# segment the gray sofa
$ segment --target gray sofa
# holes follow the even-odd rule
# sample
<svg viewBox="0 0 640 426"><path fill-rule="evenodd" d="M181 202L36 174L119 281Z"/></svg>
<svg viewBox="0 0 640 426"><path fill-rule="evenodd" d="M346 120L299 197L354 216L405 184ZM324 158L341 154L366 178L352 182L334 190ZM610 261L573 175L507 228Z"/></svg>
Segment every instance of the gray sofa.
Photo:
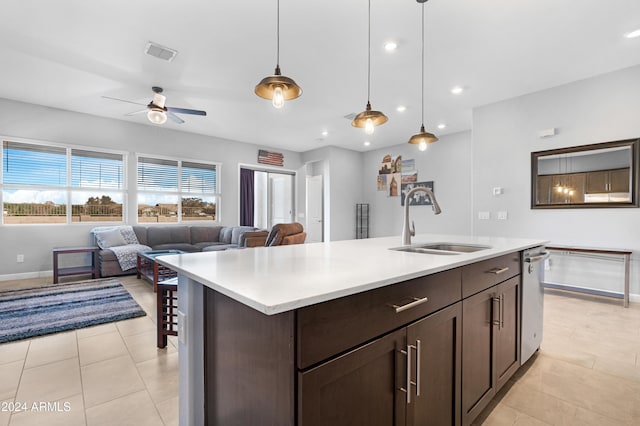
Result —
<svg viewBox="0 0 640 426"><path fill-rule="evenodd" d="M198 225L138 225L130 227L124 226L110 226L93 228L91 232L94 243L101 247L98 256L100 276L105 277L132 274L136 272L136 267L123 270L114 252L108 248L116 246L122 247L129 245L134 248L135 238L140 246L135 248L139 251L154 250L181 250L187 252L214 251L247 247L247 243L244 233L252 231L257 231L264 232L266 237L267 231L262 231L257 228L244 226ZM101 236L115 229L126 229L133 229L135 237L131 236L121 241L108 241ZM250 233L255 236L255 232Z"/></svg>

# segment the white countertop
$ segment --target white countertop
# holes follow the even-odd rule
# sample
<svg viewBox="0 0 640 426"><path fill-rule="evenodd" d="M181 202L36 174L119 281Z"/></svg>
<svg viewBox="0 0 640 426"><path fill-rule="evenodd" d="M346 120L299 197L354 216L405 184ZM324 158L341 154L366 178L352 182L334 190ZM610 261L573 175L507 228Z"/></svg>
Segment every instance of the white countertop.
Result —
<svg viewBox="0 0 640 426"><path fill-rule="evenodd" d="M546 240L423 234L412 238L412 245L431 242L450 242L485 245L492 248L470 253L447 255L413 253L389 250L400 246L400 236L284 246L267 247L161 256L156 261L204 285L268 315L279 313L446 270L516 251L546 244Z"/></svg>

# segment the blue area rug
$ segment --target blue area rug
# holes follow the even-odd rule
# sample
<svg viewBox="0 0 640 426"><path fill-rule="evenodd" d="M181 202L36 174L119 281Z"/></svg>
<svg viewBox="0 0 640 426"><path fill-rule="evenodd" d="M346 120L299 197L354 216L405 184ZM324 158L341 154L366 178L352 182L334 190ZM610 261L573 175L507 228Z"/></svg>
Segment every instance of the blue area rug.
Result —
<svg viewBox="0 0 640 426"><path fill-rule="evenodd" d="M144 311L135 301L119 281L114 279L96 280L59 284L27 289L0 291L0 343L90 326L146 315Z"/></svg>

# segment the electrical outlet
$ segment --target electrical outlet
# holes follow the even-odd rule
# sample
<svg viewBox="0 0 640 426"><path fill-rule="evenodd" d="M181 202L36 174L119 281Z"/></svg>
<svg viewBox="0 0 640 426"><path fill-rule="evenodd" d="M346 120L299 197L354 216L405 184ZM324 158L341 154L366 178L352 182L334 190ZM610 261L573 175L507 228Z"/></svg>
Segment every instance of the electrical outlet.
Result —
<svg viewBox="0 0 640 426"><path fill-rule="evenodd" d="M508 219L508 215L507 211L501 211L497 212L497 219L500 220L506 220Z"/></svg>
<svg viewBox="0 0 640 426"><path fill-rule="evenodd" d="M23 254L19 254L18 253L16 262L19 263L23 263L24 261L24 256Z"/></svg>
<svg viewBox="0 0 640 426"><path fill-rule="evenodd" d="M481 220L489 220L490 218L490 212L486 211L482 211L478 212L478 219Z"/></svg>

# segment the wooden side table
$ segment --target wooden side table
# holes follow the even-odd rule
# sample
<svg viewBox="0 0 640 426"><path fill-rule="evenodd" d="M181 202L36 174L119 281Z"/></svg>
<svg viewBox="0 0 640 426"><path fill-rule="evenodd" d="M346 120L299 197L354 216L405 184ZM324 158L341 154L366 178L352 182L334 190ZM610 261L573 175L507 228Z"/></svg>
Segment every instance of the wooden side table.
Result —
<svg viewBox="0 0 640 426"><path fill-rule="evenodd" d="M177 278L173 278L157 283L157 348L165 348L167 345L167 336L178 336L177 325Z"/></svg>
<svg viewBox="0 0 640 426"><path fill-rule="evenodd" d="M57 284L60 276L65 276L86 275L91 274L92 279L98 278L99 274L98 269L98 262L97 260L99 248L96 246L88 246L84 247L53 248L53 283ZM69 254L73 254L75 253L91 253L91 264L82 266L59 268L59 264L58 259L60 255Z"/></svg>

